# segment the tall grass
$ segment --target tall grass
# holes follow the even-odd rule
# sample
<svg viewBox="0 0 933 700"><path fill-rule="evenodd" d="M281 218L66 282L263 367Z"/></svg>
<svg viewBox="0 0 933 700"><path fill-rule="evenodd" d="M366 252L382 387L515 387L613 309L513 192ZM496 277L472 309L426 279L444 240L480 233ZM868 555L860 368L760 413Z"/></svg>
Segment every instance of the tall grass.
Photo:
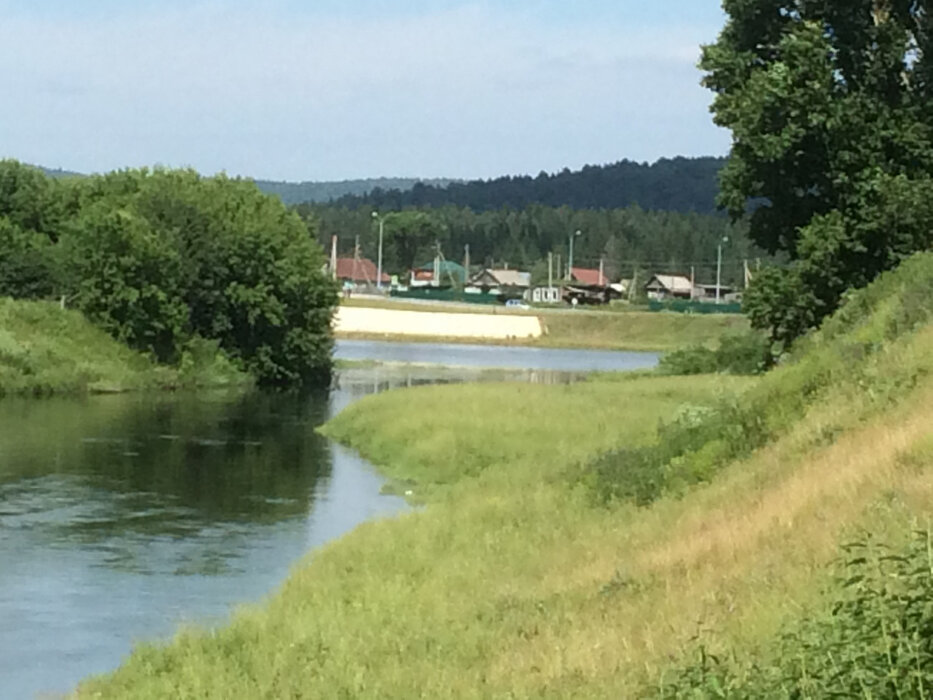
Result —
<svg viewBox="0 0 933 700"><path fill-rule="evenodd" d="M783 366L769 373L755 389L735 400L724 401L710 410L685 410L659 430L658 441L646 447L626 447L605 455L595 463L590 481L600 499L623 498L645 505L669 491L677 492L698 482L708 481L724 466L777 438L806 416L811 407L830 399L850 406L846 423L827 430L839 430L907 395L922 379L933 373L933 353L929 353L929 324L933 316L933 254L920 254L905 262L898 270L884 274L872 286L854 293L838 314L830 319L821 330L800 342Z"/></svg>

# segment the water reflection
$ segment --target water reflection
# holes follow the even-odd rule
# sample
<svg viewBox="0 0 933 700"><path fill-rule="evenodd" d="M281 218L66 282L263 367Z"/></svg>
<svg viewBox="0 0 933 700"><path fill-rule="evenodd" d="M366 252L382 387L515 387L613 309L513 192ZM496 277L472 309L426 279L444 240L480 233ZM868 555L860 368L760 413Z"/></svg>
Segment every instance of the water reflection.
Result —
<svg viewBox="0 0 933 700"><path fill-rule="evenodd" d="M226 571L239 549L236 539L258 525L308 515L318 480L329 475L332 468L329 444L312 430L328 415L328 396L304 397L217 394L204 396L184 395L99 397L83 401L0 401L0 543L16 532L27 534L37 547L92 547L102 555L98 564L151 573ZM169 558L149 541L183 539L187 544Z"/></svg>

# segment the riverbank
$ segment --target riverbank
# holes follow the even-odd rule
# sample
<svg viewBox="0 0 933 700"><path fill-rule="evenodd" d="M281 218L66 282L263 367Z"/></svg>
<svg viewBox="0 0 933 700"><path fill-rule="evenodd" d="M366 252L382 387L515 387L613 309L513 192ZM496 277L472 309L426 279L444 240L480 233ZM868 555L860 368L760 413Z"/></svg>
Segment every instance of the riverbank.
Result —
<svg viewBox="0 0 933 700"><path fill-rule="evenodd" d="M65 310L50 302L18 301L0 297L0 397L7 395L39 396L57 394L109 393L146 389L250 384L249 378L239 372L219 353L214 345L202 341L191 344L178 367L161 366L110 337L107 333L95 327L77 311Z"/></svg>
<svg viewBox="0 0 933 700"><path fill-rule="evenodd" d="M338 338L411 342L479 343L541 347L665 352L692 345L715 346L724 334L747 332L749 327L746 317L739 315L696 315L661 312L657 313L638 311L612 313L586 310L516 311L494 308L487 309L423 304L394 308L387 301L367 308L362 301L354 301L352 305L341 306L336 314L335 333Z"/></svg>
<svg viewBox="0 0 933 700"><path fill-rule="evenodd" d="M755 682L755 669L786 663L773 644L782 632L809 619L830 619L827 592L841 543L863 531L894 545L933 514L933 311L927 291L933 281L933 257L926 257L858 294L820 332L803 342L791 360L761 379L717 377L613 377L562 388L514 385L420 387L384 394L355 403L324 430L379 464L427 507L393 520L369 523L307 559L265 604L240 611L229 625L215 632L185 631L166 647L143 645L116 674L83 685L80 696L135 697L252 695L382 697L630 697L656 693L664 678L676 676L709 649L730 660L741 683ZM702 695L703 669L683 673L680 687Z"/></svg>

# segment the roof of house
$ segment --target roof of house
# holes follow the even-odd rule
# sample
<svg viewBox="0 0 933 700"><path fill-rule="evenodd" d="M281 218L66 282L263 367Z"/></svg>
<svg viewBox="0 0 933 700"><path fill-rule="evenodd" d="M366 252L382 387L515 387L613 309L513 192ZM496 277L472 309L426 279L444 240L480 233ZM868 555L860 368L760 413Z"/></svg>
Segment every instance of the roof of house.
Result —
<svg viewBox="0 0 933 700"><path fill-rule="evenodd" d="M660 286L671 292L676 292L691 293L693 286L689 278L678 275L655 275L646 283L645 287L650 286L656 281Z"/></svg>
<svg viewBox="0 0 933 700"><path fill-rule="evenodd" d="M498 286L530 287L531 283L531 274L512 269L486 269L473 277L473 281L479 281L485 276L489 276Z"/></svg>
<svg viewBox="0 0 933 700"><path fill-rule="evenodd" d="M608 277L600 272L598 269L591 269L572 267L572 279L584 285L591 286L607 286L609 283Z"/></svg>
<svg viewBox="0 0 933 700"><path fill-rule="evenodd" d="M372 261L366 258L337 258L336 278L344 280L349 280L353 282L366 282L374 284L377 282L377 267ZM381 281L388 284L391 280L387 274L383 272Z"/></svg>

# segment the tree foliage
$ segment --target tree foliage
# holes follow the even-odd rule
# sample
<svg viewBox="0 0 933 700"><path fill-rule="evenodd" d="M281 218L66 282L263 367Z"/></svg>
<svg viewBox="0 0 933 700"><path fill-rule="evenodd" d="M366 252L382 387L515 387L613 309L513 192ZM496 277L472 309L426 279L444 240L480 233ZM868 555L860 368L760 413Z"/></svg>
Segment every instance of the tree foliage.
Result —
<svg viewBox="0 0 933 700"><path fill-rule="evenodd" d="M729 19L716 44L705 47L701 67L706 71L705 84L716 93L713 109L717 123L733 132L732 156L721 174L721 202L735 218L744 216L751 199L750 237L768 252L785 252L795 263L784 281L778 273L760 277L761 293L750 295L756 324L777 331L776 340L816 325L837 307L847 290L864 285L912 253L932 246L929 203L933 190L933 113L931 102L933 59L930 9L923 0L728 0L723 3ZM807 301L779 309L791 292Z"/></svg>
<svg viewBox="0 0 933 700"><path fill-rule="evenodd" d="M205 179L191 170L130 170L50 184L40 172L7 161L0 168L0 270L0 295L41 297L60 294L119 339L164 361L178 361L184 347L195 337L211 339L263 383L279 385L324 382L330 377L332 342L330 323L336 300L336 288L323 272L324 255L303 221L278 200L262 194L252 183L220 176ZM43 201L49 210L37 213L33 200Z"/></svg>

